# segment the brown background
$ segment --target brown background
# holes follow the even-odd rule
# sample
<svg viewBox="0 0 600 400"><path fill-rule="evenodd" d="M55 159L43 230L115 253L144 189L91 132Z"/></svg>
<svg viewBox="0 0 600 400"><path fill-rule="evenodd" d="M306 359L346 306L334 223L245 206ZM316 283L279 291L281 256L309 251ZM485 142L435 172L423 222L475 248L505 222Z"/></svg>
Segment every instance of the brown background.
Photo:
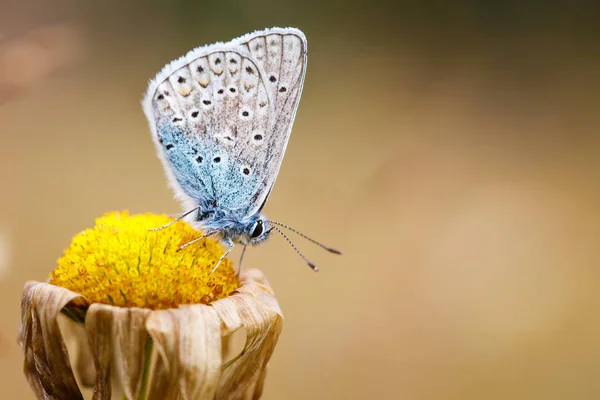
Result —
<svg viewBox="0 0 600 400"><path fill-rule="evenodd" d="M400 2L390 5L376 1L236 1L230 2L0 1L0 370L2 399L33 399L21 371L21 354L15 342L22 285L28 279L45 280L72 236L108 210L178 212L155 153L139 102L148 80L165 64L193 47L271 26L297 26L306 32L309 44L309 65L304 93L282 170L266 209L267 214L345 251L342 257L330 255L298 238L295 243L322 269L317 275L307 268L282 239L275 237L265 247L248 252L245 266L264 269L276 291L286 319L284 331L270 366L264 399L600 399L600 183L600 65L598 8L580 1L578 7L555 2L452 2Z"/></svg>

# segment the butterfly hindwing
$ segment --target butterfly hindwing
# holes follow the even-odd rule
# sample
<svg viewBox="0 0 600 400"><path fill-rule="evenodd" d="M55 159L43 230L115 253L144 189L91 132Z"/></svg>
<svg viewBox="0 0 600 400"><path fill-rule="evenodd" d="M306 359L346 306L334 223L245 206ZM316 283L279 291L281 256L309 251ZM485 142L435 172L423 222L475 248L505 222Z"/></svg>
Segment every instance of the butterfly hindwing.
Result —
<svg viewBox="0 0 600 400"><path fill-rule="evenodd" d="M196 49L165 67L151 83L143 103L160 156L177 193L189 203L224 210L245 218L255 213L264 202L275 180L287 143L302 87L306 62L306 43L303 35L295 29L274 29L247 35L224 44L217 44Z"/></svg>

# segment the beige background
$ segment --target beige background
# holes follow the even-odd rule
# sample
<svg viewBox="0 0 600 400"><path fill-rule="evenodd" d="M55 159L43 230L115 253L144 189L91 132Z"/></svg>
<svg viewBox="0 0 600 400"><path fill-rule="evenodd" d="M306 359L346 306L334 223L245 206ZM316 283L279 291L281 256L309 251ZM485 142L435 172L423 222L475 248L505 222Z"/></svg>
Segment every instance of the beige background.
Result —
<svg viewBox="0 0 600 400"><path fill-rule="evenodd" d="M403 1L393 6L375 1L347 2L228 2L0 1L0 372L2 399L33 399L21 371L22 358L16 343L21 288L26 279L45 280L74 233L92 225L95 218L108 210L178 212L155 153L139 103L147 81L167 62L196 46L277 24L302 28L309 40L309 64L305 90L281 173L265 211L273 219L280 220L346 252L339 258L297 238L296 243L322 270L315 275L279 237L247 254L246 267L259 267L268 275L285 315L285 328L270 366L264 399L598 399L600 395L600 204L600 86L597 9L498 5L466 2L428 6Z"/></svg>

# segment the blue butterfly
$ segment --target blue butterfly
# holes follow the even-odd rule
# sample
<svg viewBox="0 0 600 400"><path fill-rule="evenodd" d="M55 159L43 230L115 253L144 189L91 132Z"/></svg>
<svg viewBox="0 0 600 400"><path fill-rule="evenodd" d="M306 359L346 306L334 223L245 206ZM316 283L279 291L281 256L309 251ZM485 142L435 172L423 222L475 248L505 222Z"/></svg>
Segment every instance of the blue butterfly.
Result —
<svg viewBox="0 0 600 400"><path fill-rule="evenodd" d="M307 43L304 34L296 28L273 28L248 34L225 43L217 43L197 48L165 66L150 83L142 104L149 123L153 139L171 185L186 211L173 222L191 215L191 224L204 232L202 237L183 245L180 250L207 236L216 236L229 248L216 264L213 272L234 247L234 241L243 245L242 259L247 245L256 245L267 240L273 228L282 235L311 268L317 270L316 266L306 259L279 227L286 228L331 252L341 254L336 250L325 246L283 224L269 220L261 212L276 180L289 138L302 91L307 63Z"/></svg>

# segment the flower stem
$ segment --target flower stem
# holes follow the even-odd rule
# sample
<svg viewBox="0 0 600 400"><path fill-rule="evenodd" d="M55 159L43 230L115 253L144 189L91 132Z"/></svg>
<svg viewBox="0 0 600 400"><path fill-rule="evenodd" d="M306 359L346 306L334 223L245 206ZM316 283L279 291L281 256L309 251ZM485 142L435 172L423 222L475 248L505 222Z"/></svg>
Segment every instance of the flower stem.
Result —
<svg viewBox="0 0 600 400"><path fill-rule="evenodd" d="M139 396L139 400L145 400L147 399L151 360L153 345L152 338L148 337L145 342L144 355L144 365L142 374L141 391Z"/></svg>

